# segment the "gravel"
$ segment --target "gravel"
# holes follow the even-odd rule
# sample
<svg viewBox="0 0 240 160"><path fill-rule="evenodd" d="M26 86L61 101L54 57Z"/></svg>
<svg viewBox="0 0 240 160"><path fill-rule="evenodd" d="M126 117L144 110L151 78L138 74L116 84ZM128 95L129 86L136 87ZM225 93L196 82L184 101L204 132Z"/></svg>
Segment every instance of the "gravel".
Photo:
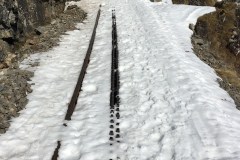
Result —
<svg viewBox="0 0 240 160"><path fill-rule="evenodd" d="M31 85L31 77L33 77L34 73L29 71L20 70L18 64L24 59L30 55L36 52L43 52L48 50L57 45L58 45L60 35L69 30L75 29L75 24L78 22L82 22L86 17L86 13L79 8L75 7L68 9L65 13L59 14L56 18L52 20L50 24L43 26L37 29L38 32L32 33L28 38L25 43L17 44L14 46L16 58L12 60L11 64L8 65L8 68L0 69L0 134L5 133L10 126L10 122L13 117L19 116L19 111L23 110L28 102L27 95L32 92ZM39 64L34 62L33 66L37 66ZM40 30L41 28L41 34L39 34Z"/></svg>

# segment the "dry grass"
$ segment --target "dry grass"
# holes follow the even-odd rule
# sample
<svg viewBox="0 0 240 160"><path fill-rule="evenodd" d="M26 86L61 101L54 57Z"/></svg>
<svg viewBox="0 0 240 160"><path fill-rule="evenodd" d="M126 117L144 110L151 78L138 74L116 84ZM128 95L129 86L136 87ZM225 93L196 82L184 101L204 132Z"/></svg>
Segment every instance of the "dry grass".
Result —
<svg viewBox="0 0 240 160"><path fill-rule="evenodd" d="M227 4L223 9L219 9L215 12L204 15L199 18L198 21L202 21L207 23L207 28L206 32L207 36L205 40L211 42L210 48L213 50L214 57L225 61L226 65L231 66L230 68L235 68L237 62L237 58L235 55L231 54L229 50L227 48L228 41L232 35L233 30L237 27L234 26L235 22L235 21L234 17L236 5L232 3L231 4Z"/></svg>
<svg viewBox="0 0 240 160"><path fill-rule="evenodd" d="M202 16L198 19L193 37L197 38L201 38L207 42L207 47L198 49L199 46L195 46L195 50L200 59L204 60L207 64L214 68L217 73L222 79L223 81L219 82L220 86L226 90L231 96L234 100L238 108L240 109L240 55L237 56L231 52L228 48L229 40L232 36L234 31L240 28L236 28L236 18L235 13L236 5L233 3L227 3L223 5L223 8L218 8L216 11Z"/></svg>
<svg viewBox="0 0 240 160"><path fill-rule="evenodd" d="M230 84L235 86L239 88L240 88L240 84L239 81L240 83L240 78L238 74L235 70L227 69L215 69L215 70L220 77L227 80L229 84L230 82Z"/></svg>

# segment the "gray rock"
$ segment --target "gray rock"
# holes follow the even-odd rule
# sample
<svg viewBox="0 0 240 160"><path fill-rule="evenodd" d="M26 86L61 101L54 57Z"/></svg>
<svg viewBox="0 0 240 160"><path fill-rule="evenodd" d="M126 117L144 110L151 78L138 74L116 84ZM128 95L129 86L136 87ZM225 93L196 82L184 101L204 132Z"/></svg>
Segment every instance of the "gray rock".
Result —
<svg viewBox="0 0 240 160"><path fill-rule="evenodd" d="M6 129L0 129L0 134L2 134L6 132Z"/></svg>
<svg viewBox="0 0 240 160"><path fill-rule="evenodd" d="M4 89L4 86L0 84L0 91L1 93Z"/></svg>
<svg viewBox="0 0 240 160"><path fill-rule="evenodd" d="M45 51L57 44L59 41L59 36L65 31L69 29L74 29L75 23L79 22L85 18L86 14L80 8L76 9L68 10L68 13L60 14L56 14L63 11L64 7L63 4L61 9L61 3L64 4L64 1L60 0L53 0L56 2L54 6L54 12L57 17L55 22L49 17L52 17L50 8L49 1L45 1L39 0L40 1L22 0L17 0L13 2L19 5L14 5L12 0L0 0L0 24L3 28L0 32L3 30L7 30L8 32L12 33L12 38L24 45L19 48L16 52L12 52L11 48L16 46L14 45L10 45L6 42L0 39L0 49L4 62L6 58L8 58L10 54L7 53L13 53L17 56L16 59L18 60L23 58L35 51ZM28 82L33 74L32 72L26 71L21 71L17 64L6 69L1 70L0 80L0 84L4 86L4 89L0 91L0 133L5 133L9 125L9 121L11 117L15 117L19 115L19 111L25 108L28 101L27 96L28 93L32 92L31 86ZM20 37L24 37L25 33L28 33L32 40L38 40L36 41L29 41L29 39L19 38ZM34 35L34 27L43 35L39 36ZM43 27L38 27L43 21L45 26ZM45 14L41 14L44 12L42 5L45 7ZM45 24L51 22L52 20L52 24ZM5 13L7 16L2 17ZM15 19L19 19L16 23ZM39 2L37 7L36 2ZM14 24L11 27L10 23ZM37 63L32 65L38 65ZM13 12L10 14L11 10ZM0 61L0 65L2 64ZM61 22L64 21L65 23Z"/></svg>
<svg viewBox="0 0 240 160"><path fill-rule="evenodd" d="M214 7L219 8L223 8L224 3L226 2L224 1L217 1L214 6Z"/></svg>
<svg viewBox="0 0 240 160"><path fill-rule="evenodd" d="M189 24L189 29L193 31L194 31L195 25L192 23Z"/></svg>
<svg viewBox="0 0 240 160"><path fill-rule="evenodd" d="M54 19L52 22L51 20L51 25L53 25L57 23L56 19L55 21Z"/></svg>
<svg viewBox="0 0 240 160"><path fill-rule="evenodd" d="M35 33L38 35L40 35L44 33L44 27L38 27L34 29Z"/></svg>
<svg viewBox="0 0 240 160"><path fill-rule="evenodd" d="M199 45L203 45L204 44L204 40L200 38L194 38L193 41L193 43Z"/></svg>
<svg viewBox="0 0 240 160"><path fill-rule="evenodd" d="M13 38L13 35L12 30L2 30L0 33L0 39L3 39L6 38L4 39L9 38Z"/></svg>
<svg viewBox="0 0 240 160"><path fill-rule="evenodd" d="M206 39L207 39L208 35L207 36L208 32L208 27L209 27L207 22L206 21L198 20L195 26L194 30L194 34L199 37Z"/></svg>
<svg viewBox="0 0 240 160"><path fill-rule="evenodd" d="M232 43L237 42L237 39L234 39L230 38L229 41L229 43Z"/></svg>
<svg viewBox="0 0 240 160"><path fill-rule="evenodd" d="M67 9L67 10L71 10L79 7L76 5L70 5L72 6L68 6Z"/></svg>
<svg viewBox="0 0 240 160"><path fill-rule="evenodd" d="M1 129L5 129L9 127L10 126L9 122L5 121L3 121L0 126Z"/></svg>
<svg viewBox="0 0 240 160"><path fill-rule="evenodd" d="M16 16L11 10L8 17L9 19L9 23L12 24L16 24Z"/></svg>
<svg viewBox="0 0 240 160"><path fill-rule="evenodd" d="M237 31L233 31L233 36L237 36L238 35Z"/></svg>

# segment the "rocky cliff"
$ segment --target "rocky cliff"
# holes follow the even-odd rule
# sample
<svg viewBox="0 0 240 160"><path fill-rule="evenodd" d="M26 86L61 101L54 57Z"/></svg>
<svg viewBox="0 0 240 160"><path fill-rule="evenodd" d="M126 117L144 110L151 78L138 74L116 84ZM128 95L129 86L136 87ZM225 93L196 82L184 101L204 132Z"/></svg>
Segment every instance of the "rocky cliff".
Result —
<svg viewBox="0 0 240 160"><path fill-rule="evenodd" d="M239 6L240 0L225 0L221 1L209 0L173 0L173 3L178 4L199 5L216 6L216 11L202 16L198 18L197 23L189 25L189 28L193 30L192 43L193 41L194 50L196 54L199 58L210 66L215 69L216 73L221 77L221 81L219 78L219 85L226 90L234 100L238 108L240 109L240 4Z"/></svg>
<svg viewBox="0 0 240 160"><path fill-rule="evenodd" d="M227 90L232 97L239 108L240 108L240 7L235 3L225 2L220 5L217 5L215 12L204 15L198 18L197 22L194 28L194 32L192 37L192 41L194 46L195 53L204 61L214 69L222 79L219 81L221 86L226 90Z"/></svg>
<svg viewBox="0 0 240 160"><path fill-rule="evenodd" d="M240 3L240 0L225 0L221 1L213 0L172 0L173 2L173 4L185 4L189 5L204 6L209 6L222 5L222 3L227 2L236 2Z"/></svg>
<svg viewBox="0 0 240 160"><path fill-rule="evenodd" d="M43 25L51 20L50 19L60 12L64 9L64 0L0 0L0 68L8 67L6 60L9 54L14 47L14 44L24 42L26 37L38 26Z"/></svg>
<svg viewBox="0 0 240 160"><path fill-rule="evenodd" d="M63 12L65 5L64 1L57 0L53 1L43 0L0 0L0 134L5 133L10 125L11 118L19 116L19 111L25 108L28 101L27 99L27 95L32 92L31 86L36 84L31 83L31 78L34 74L33 72L22 70L18 67L19 62L33 53L40 52L43 54L54 46L58 45L59 37L67 31L76 29L75 27L76 23L80 23L85 19L87 15L81 8L74 6L66 7L66 10ZM40 63L36 61L29 66L35 67Z"/></svg>
<svg viewBox="0 0 240 160"><path fill-rule="evenodd" d="M186 4L190 5L205 6L213 6L215 4L216 0L172 0L173 2L173 4Z"/></svg>

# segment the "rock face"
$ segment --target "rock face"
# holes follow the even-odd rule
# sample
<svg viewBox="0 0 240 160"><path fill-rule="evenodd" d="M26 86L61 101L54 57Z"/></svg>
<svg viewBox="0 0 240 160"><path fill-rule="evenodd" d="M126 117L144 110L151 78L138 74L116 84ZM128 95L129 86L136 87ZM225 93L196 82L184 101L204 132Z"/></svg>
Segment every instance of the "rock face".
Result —
<svg viewBox="0 0 240 160"><path fill-rule="evenodd" d="M193 38L194 37L200 38L211 43L210 47L214 50L218 51L219 54L225 54L225 57L236 59L236 58L240 51L240 11L240 7L233 3L225 3L222 8L216 8L216 12L210 13L198 18L197 22L195 26Z"/></svg>
<svg viewBox="0 0 240 160"><path fill-rule="evenodd" d="M185 4L189 5L204 6L213 6L220 7L224 4L222 3L229 2L236 2L240 3L240 0L224 0L220 1L214 0L172 0L173 2L173 4Z"/></svg>
<svg viewBox="0 0 240 160"><path fill-rule="evenodd" d="M238 109L240 110L240 4L239 6L240 0L224 0L220 1L214 0L173 0L173 3L177 4L200 5L204 6L204 5L216 7L216 11L199 17L195 26L190 23L189 28L193 31L192 42L194 49L195 54L203 61L213 68L221 78L221 80L218 80L220 86L227 91L234 100L236 104Z"/></svg>
<svg viewBox="0 0 240 160"><path fill-rule="evenodd" d="M220 86L227 90L239 108L240 108L240 53L240 6L237 6L236 3L231 3L225 2L221 5L216 6L216 11L199 17L195 26L193 35L192 40L194 47L195 52L198 56L198 57L204 61L214 69L222 79L224 81L219 81ZM201 39L201 44L197 42Z"/></svg>
<svg viewBox="0 0 240 160"><path fill-rule="evenodd" d="M11 49L15 43L25 41L25 37L29 35L30 32L34 30L34 28L45 23L50 22L51 18L60 12L63 11L64 5L65 0L0 0L0 63L2 63L9 52L11 52Z"/></svg>
<svg viewBox="0 0 240 160"><path fill-rule="evenodd" d="M28 93L32 92L31 87L31 85L27 83L27 80L34 74L28 71L18 71L20 70L5 71L7 70L0 72L1 77L0 80L0 93L1 91L0 98L0 134L5 132L8 127L10 126L9 121L12 117L14 117L18 116L18 111L19 111L24 108L25 104L26 105L27 101L26 97ZM3 72L7 72L3 75L2 77Z"/></svg>
<svg viewBox="0 0 240 160"><path fill-rule="evenodd" d="M215 4L216 0L173 0L173 4L186 4L190 5L205 6L213 6Z"/></svg>
<svg viewBox="0 0 240 160"><path fill-rule="evenodd" d="M64 3L60 1L27 0L11 1L13 3L8 3L7 0L4 1L0 0L0 6L4 8L4 10L0 10L1 16L5 14L9 15L1 20L0 35L6 36L1 38L0 39L0 134L5 133L10 125L11 118L19 116L19 111L25 108L28 101L27 98L28 93L32 93L31 85L35 85L30 81L34 73L29 71L19 70L18 62L22 60L32 53L43 52L47 51L58 44L60 36L67 31L76 29L75 27L76 23L82 22L86 18L87 14L80 8L75 6L69 7L64 12ZM37 67L39 63L38 61L28 64L32 67ZM15 7L17 11L11 12ZM15 23L16 29L12 26Z"/></svg>
<svg viewBox="0 0 240 160"><path fill-rule="evenodd" d="M238 7L235 11L235 25L236 27L234 31L232 32L231 37L229 40L229 42L227 46L231 53L235 54L237 57L240 53L240 7Z"/></svg>

